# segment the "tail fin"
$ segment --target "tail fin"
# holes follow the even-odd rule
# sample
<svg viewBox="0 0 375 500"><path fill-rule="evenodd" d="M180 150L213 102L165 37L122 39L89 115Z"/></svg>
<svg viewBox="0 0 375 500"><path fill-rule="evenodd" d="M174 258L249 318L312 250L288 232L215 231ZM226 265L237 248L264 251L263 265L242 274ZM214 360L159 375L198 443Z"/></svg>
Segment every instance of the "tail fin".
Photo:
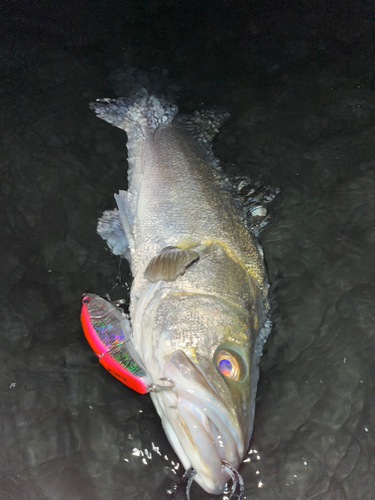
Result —
<svg viewBox="0 0 375 500"><path fill-rule="evenodd" d="M134 93L129 98L109 99L110 98L98 99L96 102L90 103L90 108L96 113L98 117L117 127L126 131L128 135L129 140L135 141L139 139L145 138L153 131L162 126L168 125L173 119L178 112L178 108L164 99L149 95L145 89L141 89Z"/></svg>

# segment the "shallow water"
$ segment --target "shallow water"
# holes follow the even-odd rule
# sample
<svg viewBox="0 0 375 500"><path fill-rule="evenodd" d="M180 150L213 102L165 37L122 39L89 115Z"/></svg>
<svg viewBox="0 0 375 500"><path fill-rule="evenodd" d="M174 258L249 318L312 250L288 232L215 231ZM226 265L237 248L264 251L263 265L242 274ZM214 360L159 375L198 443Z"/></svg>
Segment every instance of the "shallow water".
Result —
<svg viewBox="0 0 375 500"><path fill-rule="evenodd" d="M81 3L70 11L55 2L26 10L7 6L2 36L1 129L0 145L1 217L1 299L2 335L0 354L0 498L42 500L167 499L182 470L164 434L150 398L134 393L102 369L83 336L78 316L83 291L105 295L116 284L120 260L110 255L95 231L97 217L114 206L113 192L126 187L126 134L98 120L88 109L88 102L98 97L123 95L135 81L175 96L181 108L190 112L202 103L225 105L233 115L215 142L215 151L229 171L263 178L282 190L270 209L272 219L261 235L271 286L273 330L262 358L254 432L248 457L242 467L247 499L302 500L369 500L374 498L374 432L375 272L373 255L375 240L375 177L374 106L371 69L366 62L371 59L369 8L364 5L352 13L341 9L342 23L334 24L321 13L318 3L298 13L276 11L269 5L249 13L243 5L227 27L225 4L218 10L193 2L189 12L155 3L131 5ZM129 270L123 262L115 295L128 297ZM191 498L203 500L215 499L194 485ZM172 30L174 45L169 43L168 30Z"/></svg>

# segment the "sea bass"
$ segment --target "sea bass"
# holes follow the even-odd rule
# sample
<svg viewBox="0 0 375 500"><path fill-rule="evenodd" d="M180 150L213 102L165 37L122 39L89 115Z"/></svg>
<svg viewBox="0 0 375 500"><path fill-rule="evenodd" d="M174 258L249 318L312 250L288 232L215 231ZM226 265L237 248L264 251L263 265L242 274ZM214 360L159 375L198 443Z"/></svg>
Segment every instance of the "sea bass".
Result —
<svg viewBox="0 0 375 500"><path fill-rule="evenodd" d="M114 254L125 256L130 262L133 278L129 311L131 332L127 340L131 345L133 356L143 368L152 384L151 396L168 438L186 470L196 469L195 481L210 494L221 494L229 477L227 464L238 468L248 448L253 426L255 397L258 378L258 365L263 345L270 330L268 288L262 250L244 218L244 213L212 152L211 141L228 115L222 110L201 111L189 116L178 115L177 106L140 90L129 99L101 99L89 105L100 118L125 131L128 138L128 190L115 195L118 209L105 212L98 225L98 233L106 241Z"/></svg>

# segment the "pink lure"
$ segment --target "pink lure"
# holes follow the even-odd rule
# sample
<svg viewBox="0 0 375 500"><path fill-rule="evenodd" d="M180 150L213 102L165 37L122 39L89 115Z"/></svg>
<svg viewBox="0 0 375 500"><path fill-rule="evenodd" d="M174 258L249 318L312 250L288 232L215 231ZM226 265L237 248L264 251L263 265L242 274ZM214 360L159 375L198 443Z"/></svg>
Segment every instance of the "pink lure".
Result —
<svg viewBox="0 0 375 500"><path fill-rule="evenodd" d="M81 318L82 325L85 336L91 347L99 358L99 362L114 376L123 383L139 393L144 394L151 391L152 382L143 368L134 360L127 347L128 340L122 328L121 322L123 313L111 303L96 295L90 294L85 294L82 299Z"/></svg>

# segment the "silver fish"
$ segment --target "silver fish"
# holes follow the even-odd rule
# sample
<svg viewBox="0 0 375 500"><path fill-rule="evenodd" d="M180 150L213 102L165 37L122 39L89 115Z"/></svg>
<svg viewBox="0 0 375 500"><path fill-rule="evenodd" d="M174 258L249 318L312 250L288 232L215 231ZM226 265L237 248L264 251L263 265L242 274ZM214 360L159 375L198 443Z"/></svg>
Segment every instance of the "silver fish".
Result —
<svg viewBox="0 0 375 500"><path fill-rule="evenodd" d="M259 373L258 365L264 343L270 331L268 289L262 249L244 219L243 213L212 152L211 141L228 114L221 110L196 112L190 117L177 115L177 106L141 90L128 99L101 99L89 105L100 118L127 132L129 157L128 190L114 195L119 209L105 212L98 225L98 233L108 244L114 254L126 256L130 263L133 276L130 309L133 348L156 387L164 380L168 390L154 391L151 396L171 444L186 469L193 467L196 472L195 479L202 488L212 494L221 494L229 477L225 462L237 469L248 449L253 426L255 397Z"/></svg>

